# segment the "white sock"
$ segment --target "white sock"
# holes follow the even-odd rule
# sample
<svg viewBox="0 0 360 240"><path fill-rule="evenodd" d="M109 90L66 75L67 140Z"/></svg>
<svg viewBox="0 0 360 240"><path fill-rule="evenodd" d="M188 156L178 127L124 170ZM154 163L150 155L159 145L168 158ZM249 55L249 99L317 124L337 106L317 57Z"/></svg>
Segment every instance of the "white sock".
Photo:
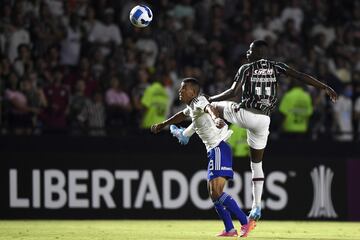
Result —
<svg viewBox="0 0 360 240"><path fill-rule="evenodd" d="M263 190L264 178L264 173L262 167L262 162L257 163L251 162L252 178L253 179L252 183L252 187L253 201L252 208L256 207L260 207L261 209L261 199Z"/></svg>

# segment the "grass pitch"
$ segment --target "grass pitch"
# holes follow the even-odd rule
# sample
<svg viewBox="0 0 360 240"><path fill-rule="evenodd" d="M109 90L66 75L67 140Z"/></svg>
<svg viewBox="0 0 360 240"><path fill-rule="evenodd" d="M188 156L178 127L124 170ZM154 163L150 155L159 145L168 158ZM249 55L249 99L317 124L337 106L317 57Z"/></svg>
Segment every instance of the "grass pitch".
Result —
<svg viewBox="0 0 360 240"><path fill-rule="evenodd" d="M108 220L99 221L91 220L69 221L65 220L35 221L29 220L21 221L16 220L12 221L0 221L0 240L7 240L21 239L28 240L114 240L174 240L179 239L194 240L220 239L213 236L222 229L222 222L218 221L206 221L200 220L190 221L186 220L182 221L164 220L160 221L150 220L141 221L125 220L112 221ZM360 222L317 222L303 221L298 222L290 221L260 221L254 231L252 231L247 239L288 239L292 240L307 239L342 240L355 239L360 240ZM228 239L237 239L235 238L225 238Z"/></svg>

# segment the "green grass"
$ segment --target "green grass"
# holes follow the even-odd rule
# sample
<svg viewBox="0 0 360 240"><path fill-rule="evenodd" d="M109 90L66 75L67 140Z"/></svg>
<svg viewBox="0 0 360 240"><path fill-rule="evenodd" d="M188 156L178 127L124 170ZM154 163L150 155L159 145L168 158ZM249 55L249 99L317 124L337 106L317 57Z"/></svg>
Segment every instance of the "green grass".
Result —
<svg viewBox="0 0 360 240"><path fill-rule="evenodd" d="M50 240L54 239L69 240L125 240L130 239L143 240L194 239L192 240L219 239L213 236L222 229L222 223L219 221L177 221L169 220L157 221L153 220L143 221L129 221L125 220L111 221L93 221L89 220L79 221L58 221L54 220L46 221L33 221L29 220L21 221L0 221L0 240L24 239L29 240ZM291 221L260 221L254 231L252 231L247 239L289 239L293 240L304 239L321 239L332 240L339 239L343 240L352 239L360 239L360 222L319 222L303 221L297 222ZM228 239L237 239L235 238L225 238Z"/></svg>

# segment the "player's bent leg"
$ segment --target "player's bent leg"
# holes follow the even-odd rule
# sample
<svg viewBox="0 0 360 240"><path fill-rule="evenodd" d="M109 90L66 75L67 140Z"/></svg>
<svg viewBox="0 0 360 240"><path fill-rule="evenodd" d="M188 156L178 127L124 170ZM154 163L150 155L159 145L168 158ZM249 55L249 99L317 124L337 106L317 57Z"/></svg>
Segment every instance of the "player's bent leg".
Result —
<svg viewBox="0 0 360 240"><path fill-rule="evenodd" d="M233 177L232 162L232 158L231 149L229 145L224 142L222 142L215 148L209 151L208 154L209 161L208 168L209 190L210 195L213 201L218 203L222 205L227 211L236 216L242 226L247 225L248 221L246 214L241 210L235 200L229 195L223 191L224 186L228 179Z"/></svg>
<svg viewBox="0 0 360 240"><path fill-rule="evenodd" d="M229 212L236 216L236 217L242 225L246 225L248 222L246 214L242 211L236 202L231 196L224 192L216 191L212 190L211 188L216 189L221 189L216 187L216 185L217 181L210 181L211 196L214 202L215 201L216 201L223 205ZM226 183L226 181L224 178L221 177L219 178L213 180L224 179Z"/></svg>
<svg viewBox="0 0 360 240"><path fill-rule="evenodd" d="M225 230L224 230L215 236L219 237L234 237L238 236L238 234L232 222L231 216L230 214L221 203L216 200L221 194L223 190L223 188L226 182L226 179L219 177L221 178L215 178L208 182L208 189L210 197L213 199L214 206L217 213L220 218L223 222L225 227Z"/></svg>

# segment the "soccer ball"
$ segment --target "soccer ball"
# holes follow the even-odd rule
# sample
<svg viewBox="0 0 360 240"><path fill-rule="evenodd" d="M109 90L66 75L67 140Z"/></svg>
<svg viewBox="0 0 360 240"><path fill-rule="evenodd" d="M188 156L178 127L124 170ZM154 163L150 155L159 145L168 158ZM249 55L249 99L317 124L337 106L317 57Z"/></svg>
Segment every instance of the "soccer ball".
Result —
<svg viewBox="0 0 360 240"><path fill-rule="evenodd" d="M153 16L152 12L150 8L144 5L136 5L130 12L130 13L129 17L132 24L136 27L143 28L149 25L153 18Z"/></svg>

